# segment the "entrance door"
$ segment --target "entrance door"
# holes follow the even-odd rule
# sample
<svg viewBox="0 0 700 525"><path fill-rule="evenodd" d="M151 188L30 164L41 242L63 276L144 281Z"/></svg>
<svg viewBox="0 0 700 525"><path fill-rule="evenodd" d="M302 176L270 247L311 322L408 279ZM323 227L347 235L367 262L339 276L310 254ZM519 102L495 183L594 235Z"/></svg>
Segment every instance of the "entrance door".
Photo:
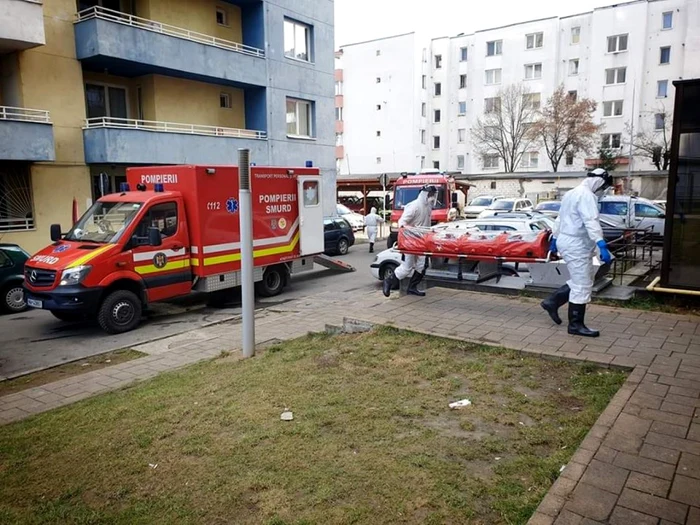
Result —
<svg viewBox="0 0 700 525"><path fill-rule="evenodd" d="M300 255L304 256L322 253L324 250L324 241L323 210L321 204L321 181L319 176L298 176L298 196L299 212L300 234Z"/></svg>

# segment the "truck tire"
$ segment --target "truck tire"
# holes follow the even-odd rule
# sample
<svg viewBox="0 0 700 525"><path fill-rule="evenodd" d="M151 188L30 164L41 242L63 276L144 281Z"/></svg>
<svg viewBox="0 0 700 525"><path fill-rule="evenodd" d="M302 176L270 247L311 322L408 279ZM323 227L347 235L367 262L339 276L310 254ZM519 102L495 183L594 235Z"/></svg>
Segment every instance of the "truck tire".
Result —
<svg viewBox="0 0 700 525"><path fill-rule="evenodd" d="M141 322L142 306L141 301L133 292L126 290L116 290L108 295L102 303L99 309L97 319L98 323L103 330L110 334L117 334L126 332L135 328Z"/></svg>
<svg viewBox="0 0 700 525"><path fill-rule="evenodd" d="M19 313L25 311L27 308L26 300L24 298L24 292L22 284L20 281L12 283L0 289L0 311L7 313Z"/></svg>
<svg viewBox="0 0 700 525"><path fill-rule="evenodd" d="M83 320L86 316L82 313L66 311L52 310L51 313L55 318L61 321L68 322L75 322Z"/></svg>
<svg viewBox="0 0 700 525"><path fill-rule="evenodd" d="M256 290L258 294L263 297L272 297L280 294L283 290L286 283L286 272L283 266L271 266L266 269L263 275L263 279L256 284Z"/></svg>

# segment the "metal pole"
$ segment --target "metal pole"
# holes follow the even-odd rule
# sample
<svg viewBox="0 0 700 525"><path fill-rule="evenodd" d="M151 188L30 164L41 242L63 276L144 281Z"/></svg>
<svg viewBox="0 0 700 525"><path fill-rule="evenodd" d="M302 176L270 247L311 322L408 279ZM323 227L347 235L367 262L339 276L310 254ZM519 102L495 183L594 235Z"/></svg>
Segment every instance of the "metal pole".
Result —
<svg viewBox="0 0 700 525"><path fill-rule="evenodd" d="M636 78L633 84L632 115L630 129L630 137L629 156L628 160L627 181L627 193L631 196L631 171L633 156L634 127L634 123L635 115L634 113L635 109L636 85Z"/></svg>
<svg viewBox="0 0 700 525"><path fill-rule="evenodd" d="M382 217L385 221L380 223L380 235L383 239L383 234L386 223L386 185L382 185L383 190L382 195L382 204L383 210Z"/></svg>
<svg viewBox="0 0 700 525"><path fill-rule="evenodd" d="M252 206L249 149L238 149L239 155L238 161L239 171L240 234L241 246L241 277L242 299L242 351L244 359L255 355L255 316L253 264L254 266L253 247Z"/></svg>

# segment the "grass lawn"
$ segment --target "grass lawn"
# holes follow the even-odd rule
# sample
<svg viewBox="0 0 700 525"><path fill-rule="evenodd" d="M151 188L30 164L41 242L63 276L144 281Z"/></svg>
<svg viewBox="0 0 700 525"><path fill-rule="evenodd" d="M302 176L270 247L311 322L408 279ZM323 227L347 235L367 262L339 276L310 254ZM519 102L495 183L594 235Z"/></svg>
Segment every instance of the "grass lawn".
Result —
<svg viewBox="0 0 700 525"><path fill-rule="evenodd" d="M593 423L627 376L621 372L527 357L508 351L387 329L365 334L336 336L313 335L273 347L255 359L240 361L225 357L161 376L134 387L101 396L0 429L0 523L235 524L290 524L472 523L476 524L525 523ZM468 397L474 404L461 410L450 410L447 403ZM279 421L285 407L295 412L293 422Z"/></svg>

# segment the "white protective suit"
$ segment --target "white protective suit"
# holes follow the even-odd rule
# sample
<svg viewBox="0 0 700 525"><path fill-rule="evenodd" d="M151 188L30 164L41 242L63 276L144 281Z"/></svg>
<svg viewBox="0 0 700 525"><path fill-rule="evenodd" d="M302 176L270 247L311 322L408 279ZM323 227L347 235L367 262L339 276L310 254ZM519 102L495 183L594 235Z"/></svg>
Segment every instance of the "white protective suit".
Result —
<svg viewBox="0 0 700 525"><path fill-rule="evenodd" d="M596 251L596 243L604 239L602 229L599 222L598 197L595 192L604 186L604 180L599 177L588 177L578 186L564 195L553 233L556 240L558 250L565 262L571 278L567 283L570 289L569 303L586 304L590 302L596 269L593 265L592 259Z"/></svg>
<svg viewBox="0 0 700 525"><path fill-rule="evenodd" d="M431 217L432 205L430 200L426 191L421 191L416 199L405 206L403 213L399 221L399 227L409 226L430 228L431 224ZM403 263L396 269L394 274L397 279L401 280L412 275L414 269L418 273L424 272L425 264L425 256L418 256L409 254L405 254Z"/></svg>
<svg viewBox="0 0 700 525"><path fill-rule="evenodd" d="M375 207L372 207L369 214L365 217L365 223L367 230L368 239L370 243L375 243L377 235L379 225L385 222L383 218L378 215Z"/></svg>

